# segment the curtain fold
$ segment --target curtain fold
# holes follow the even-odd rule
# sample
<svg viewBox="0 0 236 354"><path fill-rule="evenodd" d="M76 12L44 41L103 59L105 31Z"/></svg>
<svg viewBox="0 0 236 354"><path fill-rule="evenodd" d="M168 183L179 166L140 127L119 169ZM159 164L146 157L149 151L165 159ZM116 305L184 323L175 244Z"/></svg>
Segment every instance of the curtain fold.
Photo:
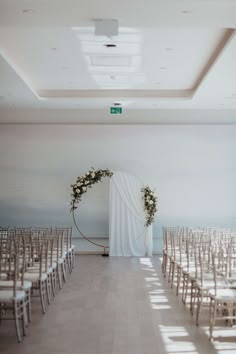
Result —
<svg viewBox="0 0 236 354"><path fill-rule="evenodd" d="M141 190L142 188L142 184L136 177L124 172L115 172L110 181L110 206L109 229L110 238L109 242L110 256L144 256L147 249L149 257L152 252L152 227L147 228L144 226L145 222L145 214L143 208L143 203Z"/></svg>

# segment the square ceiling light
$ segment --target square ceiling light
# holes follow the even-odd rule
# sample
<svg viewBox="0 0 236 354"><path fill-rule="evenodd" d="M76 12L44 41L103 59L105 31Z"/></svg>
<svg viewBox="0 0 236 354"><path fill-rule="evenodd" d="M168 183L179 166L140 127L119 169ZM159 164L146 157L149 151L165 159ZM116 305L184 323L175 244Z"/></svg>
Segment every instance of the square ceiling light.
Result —
<svg viewBox="0 0 236 354"><path fill-rule="evenodd" d="M118 20L114 19L95 19L95 35L98 36L108 36L106 37L118 36Z"/></svg>

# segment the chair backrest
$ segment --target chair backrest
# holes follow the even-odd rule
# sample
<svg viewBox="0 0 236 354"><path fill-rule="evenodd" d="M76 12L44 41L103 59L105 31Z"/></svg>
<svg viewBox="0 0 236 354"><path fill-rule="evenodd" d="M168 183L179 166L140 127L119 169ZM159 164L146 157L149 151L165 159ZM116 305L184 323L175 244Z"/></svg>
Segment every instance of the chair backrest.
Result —
<svg viewBox="0 0 236 354"><path fill-rule="evenodd" d="M219 280L220 282L220 287L222 287L222 282L224 282L226 287L228 283L227 270L228 269L223 269L223 272L221 266L219 269L218 262L218 253L217 253L213 251L212 254L212 269L213 273L214 285L215 296L217 296L217 291L219 287Z"/></svg>
<svg viewBox="0 0 236 354"><path fill-rule="evenodd" d="M13 282L12 288L13 292L13 296L16 297L17 287L17 282L20 281L22 286L24 281L25 259L25 250L24 243L23 239L9 237L7 245L0 243L0 275L5 274L4 280L12 280Z"/></svg>
<svg viewBox="0 0 236 354"><path fill-rule="evenodd" d="M58 233L62 233L64 236L64 243L67 251L68 251L70 247L71 249L72 243L72 227L55 227L55 232Z"/></svg>

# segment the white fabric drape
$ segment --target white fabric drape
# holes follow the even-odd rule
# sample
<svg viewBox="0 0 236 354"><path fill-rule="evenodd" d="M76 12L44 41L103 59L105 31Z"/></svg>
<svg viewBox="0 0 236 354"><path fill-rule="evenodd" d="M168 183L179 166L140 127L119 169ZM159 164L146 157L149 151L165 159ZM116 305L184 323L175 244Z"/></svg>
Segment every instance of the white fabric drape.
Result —
<svg viewBox="0 0 236 354"><path fill-rule="evenodd" d="M144 226L145 222L145 214L143 208L143 203L141 190L142 188L142 184L136 177L124 172L115 172L110 181L110 206L109 229L110 236L109 245L109 252L111 256L144 256L148 249L148 255L152 255L152 228L147 228Z"/></svg>
<svg viewBox="0 0 236 354"><path fill-rule="evenodd" d="M152 224L146 228L146 236L145 241L146 239L146 250L147 256L151 257L152 256L153 244L153 229Z"/></svg>

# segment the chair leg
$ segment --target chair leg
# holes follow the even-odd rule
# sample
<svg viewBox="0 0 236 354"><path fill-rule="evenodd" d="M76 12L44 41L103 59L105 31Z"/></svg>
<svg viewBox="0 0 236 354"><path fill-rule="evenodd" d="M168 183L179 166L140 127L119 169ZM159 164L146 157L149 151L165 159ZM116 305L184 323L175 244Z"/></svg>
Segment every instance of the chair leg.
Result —
<svg viewBox="0 0 236 354"><path fill-rule="evenodd" d="M181 270L181 266L178 266L177 269L177 281L176 294L178 297L179 293L179 288L181 281L181 272L182 274Z"/></svg>
<svg viewBox="0 0 236 354"><path fill-rule="evenodd" d="M57 275L58 281L59 289L62 289L62 283L61 270L61 266L59 263L57 266Z"/></svg>
<svg viewBox="0 0 236 354"><path fill-rule="evenodd" d="M199 323L199 319L201 307L201 304L203 299L203 295L200 289L198 289L197 294L197 304L196 319L196 324L198 327Z"/></svg>
<svg viewBox="0 0 236 354"><path fill-rule="evenodd" d="M21 340L21 335L19 322L18 311L18 305L16 301L14 301L14 317L15 321L16 331L18 342L21 342L22 338Z"/></svg>
<svg viewBox="0 0 236 354"><path fill-rule="evenodd" d="M171 288L173 288L174 281L175 271L176 269L175 262L173 262L171 280Z"/></svg>
<svg viewBox="0 0 236 354"><path fill-rule="evenodd" d="M75 265L75 253L73 248L72 250L72 269L74 269Z"/></svg>
<svg viewBox="0 0 236 354"><path fill-rule="evenodd" d="M25 300L20 303L21 316L22 324L23 336L27 335L26 334L26 327L28 323L27 318L27 311L26 306L26 302Z"/></svg>
<svg viewBox="0 0 236 354"><path fill-rule="evenodd" d="M169 283L171 279L171 275L173 263L172 259L170 257L169 264L168 279L168 283Z"/></svg>
<svg viewBox="0 0 236 354"><path fill-rule="evenodd" d="M233 309L229 307L230 308L226 309L228 313L228 316L231 316L229 317L233 316ZM233 325L233 321L234 322L232 318L230 318L229 320L229 324L232 328Z"/></svg>
<svg viewBox="0 0 236 354"><path fill-rule="evenodd" d="M210 316L209 321L209 330L210 334L209 339L212 340L213 338L213 329L215 325L215 321L217 305L216 300L214 301L211 297L210 301L209 318Z"/></svg>
<svg viewBox="0 0 236 354"><path fill-rule="evenodd" d="M59 281L59 264L57 264L57 266L55 270L54 271L54 282L55 290L55 294L57 294L57 292L58 292L60 288Z"/></svg>
<svg viewBox="0 0 236 354"><path fill-rule="evenodd" d="M51 303L50 288L50 281L51 283L50 275L48 275L46 282L46 291L48 303L49 304Z"/></svg>
<svg viewBox="0 0 236 354"><path fill-rule="evenodd" d="M1 326L2 318L2 314L3 310L2 309L2 305L0 302L0 324Z"/></svg>
<svg viewBox="0 0 236 354"><path fill-rule="evenodd" d="M55 270L54 268L51 274L51 282L52 294L54 298L56 294L55 287Z"/></svg>
<svg viewBox="0 0 236 354"><path fill-rule="evenodd" d="M27 297L28 303L27 309L28 317L28 321L31 322L31 308L32 310L31 301L31 291L30 289L27 293Z"/></svg>
<svg viewBox="0 0 236 354"><path fill-rule="evenodd" d="M165 273L164 275L165 279L167 277L168 279L170 264L170 258L167 254L166 259Z"/></svg>
<svg viewBox="0 0 236 354"><path fill-rule="evenodd" d="M65 260L66 264L66 268L65 266L66 269L66 272L70 273L70 262L69 251L66 256L66 262Z"/></svg>
<svg viewBox="0 0 236 354"><path fill-rule="evenodd" d="M73 254L72 249L69 253L68 258L69 268L69 272L72 273L73 267Z"/></svg>
<svg viewBox="0 0 236 354"><path fill-rule="evenodd" d="M47 313L46 312L45 303L45 281L39 281L39 285L40 297L42 309L43 314Z"/></svg>
<svg viewBox="0 0 236 354"><path fill-rule="evenodd" d="M185 286L185 290L183 303L186 304L187 300L187 296L188 292L189 280L187 275L187 277Z"/></svg>
<svg viewBox="0 0 236 354"><path fill-rule="evenodd" d="M66 275L65 264L65 260L62 264L62 269L63 279L65 283L66 281Z"/></svg>
<svg viewBox="0 0 236 354"><path fill-rule="evenodd" d="M191 281L190 298L190 311L193 316L194 312L196 300L196 296L197 294L196 284L195 280L192 279Z"/></svg>
<svg viewBox="0 0 236 354"><path fill-rule="evenodd" d="M166 268L167 258L167 254L163 251L162 266L162 272L165 279L166 276Z"/></svg>
<svg viewBox="0 0 236 354"><path fill-rule="evenodd" d="M184 296L185 292L186 280L186 274L183 273L183 277L182 292L182 301L184 304Z"/></svg>

